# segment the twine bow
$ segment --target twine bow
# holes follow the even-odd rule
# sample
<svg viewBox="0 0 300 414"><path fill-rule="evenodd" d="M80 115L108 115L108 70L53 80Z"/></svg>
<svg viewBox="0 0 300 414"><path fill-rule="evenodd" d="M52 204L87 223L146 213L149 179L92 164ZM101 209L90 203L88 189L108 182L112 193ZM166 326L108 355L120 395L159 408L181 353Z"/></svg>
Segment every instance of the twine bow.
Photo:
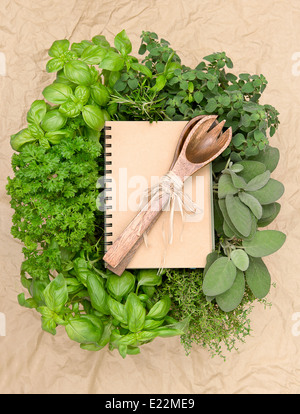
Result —
<svg viewBox="0 0 300 414"><path fill-rule="evenodd" d="M180 177L170 170L168 173L161 177L160 181L152 187L147 189L144 193L140 207L143 210L142 206L145 201L148 202L149 200L154 201L160 200L164 197L167 201L164 210L170 210L169 223L169 239L168 243L172 245L174 232L174 215L176 203L179 207L182 219L182 223L184 223L184 212L188 214L200 214L204 212L190 197L183 192L183 182ZM143 235L146 246L148 246L146 232ZM166 245L166 239L164 229L162 231L164 240Z"/></svg>

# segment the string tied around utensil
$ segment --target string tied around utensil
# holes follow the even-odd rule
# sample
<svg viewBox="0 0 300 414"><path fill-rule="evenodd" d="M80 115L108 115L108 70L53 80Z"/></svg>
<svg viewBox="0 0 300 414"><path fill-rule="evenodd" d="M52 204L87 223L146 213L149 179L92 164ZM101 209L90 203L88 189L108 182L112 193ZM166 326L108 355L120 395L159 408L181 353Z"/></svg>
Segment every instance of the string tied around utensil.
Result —
<svg viewBox="0 0 300 414"><path fill-rule="evenodd" d="M188 195L184 193L183 188L184 183L180 177L176 175L173 171L169 171L168 173L162 176L157 184L145 190L142 199L140 206L140 210L143 211L146 206L142 207L144 203L149 201L155 205L158 200L164 201L163 211L170 211L169 220L169 233L168 244L172 244L174 235L174 216L176 204L178 205L181 215L183 225L184 223L184 213L189 214L202 214L203 212L199 205L192 200ZM146 231L143 235L146 246L148 247ZM164 240L166 245L166 238L164 228L162 231ZM139 233L140 229L137 229L138 234L141 236Z"/></svg>

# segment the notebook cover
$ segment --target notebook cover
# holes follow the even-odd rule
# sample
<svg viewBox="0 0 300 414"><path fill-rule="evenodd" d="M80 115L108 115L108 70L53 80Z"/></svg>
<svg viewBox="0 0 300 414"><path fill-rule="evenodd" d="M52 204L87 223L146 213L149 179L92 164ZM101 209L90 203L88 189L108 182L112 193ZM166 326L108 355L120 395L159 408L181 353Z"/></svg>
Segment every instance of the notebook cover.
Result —
<svg viewBox="0 0 300 414"><path fill-rule="evenodd" d="M106 198L106 245L111 245L138 212L144 191L151 186L158 182L160 177L168 172L180 134L187 121L160 121L151 123L147 121L110 121L105 123L106 131ZM202 214L192 215L184 214L184 221L177 207L174 216L174 235L172 245L168 244L166 240L169 234L169 211L163 211L157 222L147 236L147 245L143 243L129 263L127 269L142 268L160 268L164 262L164 268L205 268L206 257L214 248L214 232L212 202L212 178L211 165L207 165L185 181L184 188L184 193L189 195L202 209Z"/></svg>

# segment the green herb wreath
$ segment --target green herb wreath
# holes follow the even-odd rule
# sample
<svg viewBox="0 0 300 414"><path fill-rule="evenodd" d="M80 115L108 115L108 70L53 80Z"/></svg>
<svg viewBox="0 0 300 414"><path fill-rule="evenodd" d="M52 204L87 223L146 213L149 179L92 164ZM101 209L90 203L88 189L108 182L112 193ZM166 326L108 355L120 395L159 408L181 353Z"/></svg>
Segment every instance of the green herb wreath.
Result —
<svg viewBox="0 0 300 414"><path fill-rule="evenodd" d="M279 124L278 113L273 106L260 104L259 99L267 84L266 77L245 73L238 76L226 71L234 66L224 52L207 56L193 69L184 65L169 43L152 32L142 32L139 54L143 56L141 62L131 54L132 45L124 29L114 39L114 48L102 35L70 45L67 39L55 41L49 50L48 73L57 73L54 81L43 90L44 99L34 101L27 114L28 126L11 137L11 145L15 152L12 157L13 178L8 178L7 190L14 211L11 235L22 241L24 258L21 268L21 283L28 290L29 298L22 293L17 297L22 306L36 309L41 315L42 329L54 335L58 325L64 326L68 336L84 349L97 351L108 345L110 350L117 349L122 356L140 353L140 346L156 338L179 335L188 355L193 343L208 348L212 354L222 355L222 344L229 350L250 333L249 314L255 301L264 301L271 285L271 278L262 258L278 250L285 241L285 235L280 231L260 229L274 221L280 209L278 201L284 190L282 183L270 177L279 160L279 151L269 145L268 136L273 136ZM226 127L232 126L233 138L229 148L213 163L216 248L208 257L205 269L167 269L162 276L153 270L126 271L119 277L105 270L103 263L103 214L95 207L99 191L97 179L104 174L103 147L103 127L106 120L187 120L199 114L218 114L219 120L226 119Z"/></svg>

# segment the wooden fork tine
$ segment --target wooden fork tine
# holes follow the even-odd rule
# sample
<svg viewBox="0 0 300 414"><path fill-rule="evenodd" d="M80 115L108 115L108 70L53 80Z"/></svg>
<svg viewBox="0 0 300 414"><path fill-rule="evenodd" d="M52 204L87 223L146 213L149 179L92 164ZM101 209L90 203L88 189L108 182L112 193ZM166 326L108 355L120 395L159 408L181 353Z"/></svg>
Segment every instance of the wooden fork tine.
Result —
<svg viewBox="0 0 300 414"><path fill-rule="evenodd" d="M215 126L211 131L209 131L210 136L214 137L212 138L217 138L221 132L226 121L227 120L224 120L222 121Z"/></svg>
<svg viewBox="0 0 300 414"><path fill-rule="evenodd" d="M230 127L218 138L218 142L221 146L222 145L228 142L228 139L230 142L232 135L232 128Z"/></svg>

